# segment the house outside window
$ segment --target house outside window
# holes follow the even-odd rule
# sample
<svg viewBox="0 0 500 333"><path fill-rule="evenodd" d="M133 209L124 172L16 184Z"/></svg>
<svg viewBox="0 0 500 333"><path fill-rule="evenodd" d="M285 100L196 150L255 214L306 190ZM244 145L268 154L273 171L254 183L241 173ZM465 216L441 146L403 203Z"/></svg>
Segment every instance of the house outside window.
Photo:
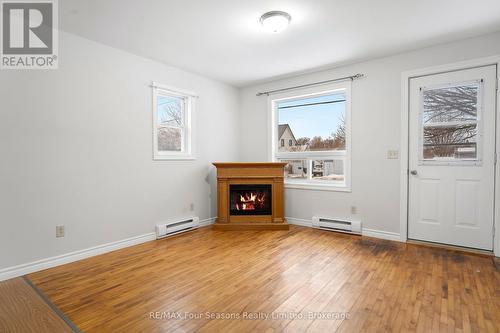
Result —
<svg viewBox="0 0 500 333"><path fill-rule="evenodd" d="M195 94L153 83L153 152L154 150L153 158L156 160L189 159L194 159L193 150L193 140L192 117L194 106Z"/></svg>
<svg viewBox="0 0 500 333"><path fill-rule="evenodd" d="M289 188L305 188L310 189L350 191L350 113L351 81L319 86L277 94L270 97L270 104L272 109L270 122L272 134L271 151L271 160L285 162L285 186ZM288 142L287 147L282 142Z"/></svg>
<svg viewBox="0 0 500 333"><path fill-rule="evenodd" d="M295 146L296 145L296 141L294 137L294 135L289 125L287 124L280 124L278 127L278 136L280 141L280 145L279 150L280 151L284 152L289 150L291 146ZM289 143L288 147L285 146L285 142Z"/></svg>

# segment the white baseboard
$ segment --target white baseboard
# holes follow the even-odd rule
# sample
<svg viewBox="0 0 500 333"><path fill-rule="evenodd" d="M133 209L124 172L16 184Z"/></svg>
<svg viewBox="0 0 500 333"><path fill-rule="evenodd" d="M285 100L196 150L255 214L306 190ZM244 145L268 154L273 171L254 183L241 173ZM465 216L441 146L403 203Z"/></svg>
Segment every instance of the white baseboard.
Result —
<svg viewBox="0 0 500 333"><path fill-rule="evenodd" d="M156 239L155 233L150 233L138 236L137 236L84 249L57 256L47 258L24 264L5 268L0 270L0 281L1 281L28 274L38 271L77 261L94 256L124 248L140 244L145 242L152 241ZM200 228L215 223L216 218L207 218L209 219L200 220Z"/></svg>
<svg viewBox="0 0 500 333"><path fill-rule="evenodd" d="M203 219L205 220L200 220L199 225L200 227L204 227L209 225L214 224L217 218L215 217L211 217L213 218Z"/></svg>
<svg viewBox="0 0 500 333"><path fill-rule="evenodd" d="M398 233L389 232L371 229L366 228L362 228L362 236L372 237L382 239L401 242L400 234ZM312 227L312 220L303 219L288 217L286 217L287 222L291 224L307 227Z"/></svg>
<svg viewBox="0 0 500 333"><path fill-rule="evenodd" d="M312 220L300 219L299 218L285 217L285 218L289 224L292 224L307 227L312 227Z"/></svg>
<svg viewBox="0 0 500 333"><path fill-rule="evenodd" d="M28 263L10 267L0 270L0 281L32 273L38 271L69 263L87 258L127 247L154 240L155 238L155 232L133 237L88 248L72 252L57 256L47 258Z"/></svg>
<svg viewBox="0 0 500 333"><path fill-rule="evenodd" d="M362 228L362 235L365 236L394 241L401 242L400 234L398 233L384 231L376 230L372 229Z"/></svg>

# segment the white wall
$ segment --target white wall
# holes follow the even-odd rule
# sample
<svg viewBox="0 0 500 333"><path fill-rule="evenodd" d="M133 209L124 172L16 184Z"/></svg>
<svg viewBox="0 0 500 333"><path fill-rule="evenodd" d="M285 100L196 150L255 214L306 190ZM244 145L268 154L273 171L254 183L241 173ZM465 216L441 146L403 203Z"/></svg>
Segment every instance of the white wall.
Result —
<svg viewBox="0 0 500 333"><path fill-rule="evenodd" d="M256 97L256 92L297 85L360 73L364 73L368 77L354 82L352 88L352 193L287 189L285 195L285 213L287 217L310 220L312 216L318 214L336 217L350 217L350 205L356 206L358 210L357 218L361 219L365 228L399 234L400 182L400 160L387 160L387 149L400 149L401 89L401 75L403 71L455 62L475 58L500 54L500 32L476 38L369 61L245 88L241 92L240 143L241 151L240 158L245 161L265 161L268 155L267 100L266 96Z"/></svg>
<svg viewBox="0 0 500 333"><path fill-rule="evenodd" d="M51 71L0 71L0 269L32 261L152 232L156 222L190 214L190 204L194 203L194 213L203 219L215 216L215 205L209 194L215 190L212 161L235 161L238 155L238 90L224 84L115 49L70 34L60 33L59 69ZM152 113L151 88L147 86L152 80L171 86L196 92L200 95L195 112L196 146L197 161L152 161ZM66 225L66 237L55 239L55 225Z"/></svg>

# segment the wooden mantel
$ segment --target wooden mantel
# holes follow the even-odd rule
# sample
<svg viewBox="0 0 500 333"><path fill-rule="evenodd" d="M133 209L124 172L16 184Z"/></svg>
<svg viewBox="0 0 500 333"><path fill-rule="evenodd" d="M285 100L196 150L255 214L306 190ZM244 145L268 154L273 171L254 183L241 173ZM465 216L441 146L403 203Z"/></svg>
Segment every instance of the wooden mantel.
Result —
<svg viewBox="0 0 500 333"><path fill-rule="evenodd" d="M284 202L283 198L284 192L284 167L287 163L277 163L262 162L260 163L212 163L217 169L217 186L218 218L213 228L220 230L261 230L265 229L274 230L288 230L289 226L284 217ZM247 185L249 184L271 185L272 199L272 211L271 215L230 215L230 185Z"/></svg>

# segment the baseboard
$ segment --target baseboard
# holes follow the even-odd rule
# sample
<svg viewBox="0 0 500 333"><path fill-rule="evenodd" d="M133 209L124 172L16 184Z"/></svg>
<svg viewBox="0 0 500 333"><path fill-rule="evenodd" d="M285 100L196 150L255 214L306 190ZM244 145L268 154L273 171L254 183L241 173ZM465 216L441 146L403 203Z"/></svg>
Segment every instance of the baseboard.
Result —
<svg viewBox="0 0 500 333"><path fill-rule="evenodd" d="M87 258L109 252L123 248L154 240L155 238L155 232L133 237L88 248L72 252L57 256L47 258L36 261L7 268L0 270L0 281L24 275L38 271L50 268L69 263Z"/></svg>
<svg viewBox="0 0 500 333"><path fill-rule="evenodd" d="M398 233L384 231L376 230L372 229L362 228L362 234L363 236L372 237L376 238L389 240L394 241L401 242L400 234Z"/></svg>
<svg viewBox="0 0 500 333"><path fill-rule="evenodd" d="M285 218L289 224L297 225L307 227L312 227L312 220L300 219L299 218L285 217Z"/></svg>
<svg viewBox="0 0 500 333"><path fill-rule="evenodd" d="M205 220L200 220L199 225L199 227L203 227L208 226L214 224L217 218L215 217L211 217L213 218L203 219Z"/></svg>
<svg viewBox="0 0 500 333"><path fill-rule="evenodd" d="M382 239L401 242L400 235L399 233L395 233L365 228L362 228L362 236L372 237ZM312 227L312 220L303 219L288 217L285 219L291 224L307 227Z"/></svg>
<svg viewBox="0 0 500 333"><path fill-rule="evenodd" d="M0 270L0 281L1 281L28 274L38 271L73 262L109 252L128 247L140 244L145 242L152 241L156 239L155 233L148 233L143 235L133 237L117 241L104 244L89 248L76 251L57 256L51 257L28 263L5 268ZM208 226L215 222L216 218L207 218L209 219L200 220L200 227Z"/></svg>

